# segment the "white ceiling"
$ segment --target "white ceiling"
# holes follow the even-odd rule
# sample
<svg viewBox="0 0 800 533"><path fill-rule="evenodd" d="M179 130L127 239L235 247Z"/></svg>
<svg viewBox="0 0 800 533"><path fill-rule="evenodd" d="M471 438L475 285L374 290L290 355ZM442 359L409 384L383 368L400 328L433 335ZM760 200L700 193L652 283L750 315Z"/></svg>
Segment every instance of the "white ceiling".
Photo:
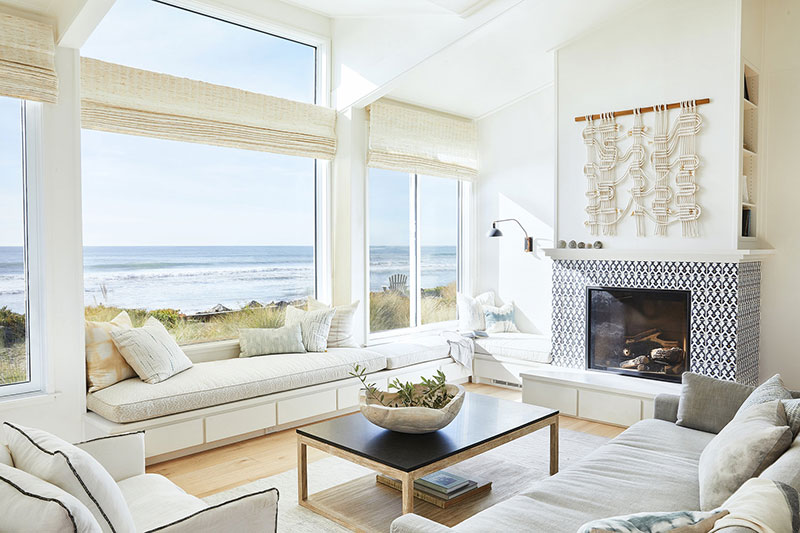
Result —
<svg viewBox="0 0 800 533"><path fill-rule="evenodd" d="M415 104L469 117L478 118L522 97L552 82L554 76L553 49L596 27L617 13L631 8L645 0L557 0L526 0L424 61L395 80L389 88L388 96Z"/></svg>
<svg viewBox="0 0 800 533"><path fill-rule="evenodd" d="M468 14L476 7L482 7L478 4L488 3L492 0L283 0L284 2L296 5L330 17L365 17L411 15L439 15Z"/></svg>

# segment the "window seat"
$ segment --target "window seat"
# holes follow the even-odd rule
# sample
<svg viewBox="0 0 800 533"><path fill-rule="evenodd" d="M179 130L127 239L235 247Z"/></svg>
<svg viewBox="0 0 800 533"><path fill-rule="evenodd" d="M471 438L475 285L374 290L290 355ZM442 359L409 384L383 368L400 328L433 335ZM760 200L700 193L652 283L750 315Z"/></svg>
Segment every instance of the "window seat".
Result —
<svg viewBox="0 0 800 533"><path fill-rule="evenodd" d="M406 342L396 342L385 344L369 346L367 349L381 354L386 357L386 369L393 369L400 368L415 364L440 359L448 356L450 348L446 340L439 336L428 336L424 337L418 337Z"/></svg>
<svg viewBox="0 0 800 533"><path fill-rule="evenodd" d="M475 338L475 353L504 358L516 359L529 362L549 364L552 360L552 344L548 336L525 333L494 333L485 338Z"/></svg>

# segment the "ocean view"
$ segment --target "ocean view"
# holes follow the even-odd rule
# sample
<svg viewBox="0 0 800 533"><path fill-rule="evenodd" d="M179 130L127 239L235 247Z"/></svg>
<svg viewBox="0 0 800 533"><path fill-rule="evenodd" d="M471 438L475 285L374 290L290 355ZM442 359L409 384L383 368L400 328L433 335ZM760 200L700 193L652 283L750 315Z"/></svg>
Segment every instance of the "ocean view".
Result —
<svg viewBox="0 0 800 533"><path fill-rule="evenodd" d="M235 310L254 299L262 303L299 300L314 292L313 248L309 246L209 246L187 247L142 246L138 247L84 247L85 304L148 309L171 308L190 313L206 310L218 303ZM0 247L0 307L5 306L16 312L24 311L23 255L21 247ZM421 248L422 288L433 288L454 282L456 278L456 246L434 246ZM370 291L379 291L388 284L388 276L397 273L409 274L408 248L379 246L371 249Z"/></svg>

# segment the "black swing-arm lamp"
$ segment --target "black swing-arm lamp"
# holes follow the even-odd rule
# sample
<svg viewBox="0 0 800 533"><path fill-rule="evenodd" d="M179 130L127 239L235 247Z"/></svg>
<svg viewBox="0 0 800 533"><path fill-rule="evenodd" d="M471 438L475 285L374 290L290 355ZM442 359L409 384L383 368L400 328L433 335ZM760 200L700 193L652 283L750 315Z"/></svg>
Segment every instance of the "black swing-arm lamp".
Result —
<svg viewBox="0 0 800 533"><path fill-rule="evenodd" d="M512 218L502 219L496 220L492 222L492 227L489 231L487 235L489 237L501 237L504 235L498 227L497 229L497 224L503 222L512 221L516 223L521 228L525 235L525 245L524 252L533 252L533 238L529 236L527 232L520 222L516 219Z"/></svg>

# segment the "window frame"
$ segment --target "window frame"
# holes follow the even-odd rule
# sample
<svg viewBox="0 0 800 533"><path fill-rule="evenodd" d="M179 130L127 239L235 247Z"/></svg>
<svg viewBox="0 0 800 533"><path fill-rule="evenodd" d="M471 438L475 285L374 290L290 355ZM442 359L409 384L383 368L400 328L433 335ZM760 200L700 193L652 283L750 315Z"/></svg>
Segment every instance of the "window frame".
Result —
<svg viewBox="0 0 800 533"><path fill-rule="evenodd" d="M19 99L22 142L22 167L23 235L23 255L25 288L26 346L29 380L7 385L0 385L0 399L5 400L21 395L44 392L46 387L45 340L43 315L44 311L44 287L42 266L42 220L41 197L43 168L42 153L42 104Z"/></svg>
<svg viewBox="0 0 800 533"><path fill-rule="evenodd" d="M421 323L421 298L419 292L419 282L421 275L419 225L421 194L420 196L419 178L428 176L408 172L409 184L409 227L410 244L409 291L411 296L409 327L375 332L370 329L371 308L370 303L370 221L369 190L371 181L368 168L364 198L365 214L365 255L366 271L364 287L365 317L365 327L367 344L381 343L393 338L456 329L458 319L426 324ZM459 292L470 283L470 266L468 262L470 246L469 215L472 199L472 183L458 179L458 210L456 260L456 287Z"/></svg>

